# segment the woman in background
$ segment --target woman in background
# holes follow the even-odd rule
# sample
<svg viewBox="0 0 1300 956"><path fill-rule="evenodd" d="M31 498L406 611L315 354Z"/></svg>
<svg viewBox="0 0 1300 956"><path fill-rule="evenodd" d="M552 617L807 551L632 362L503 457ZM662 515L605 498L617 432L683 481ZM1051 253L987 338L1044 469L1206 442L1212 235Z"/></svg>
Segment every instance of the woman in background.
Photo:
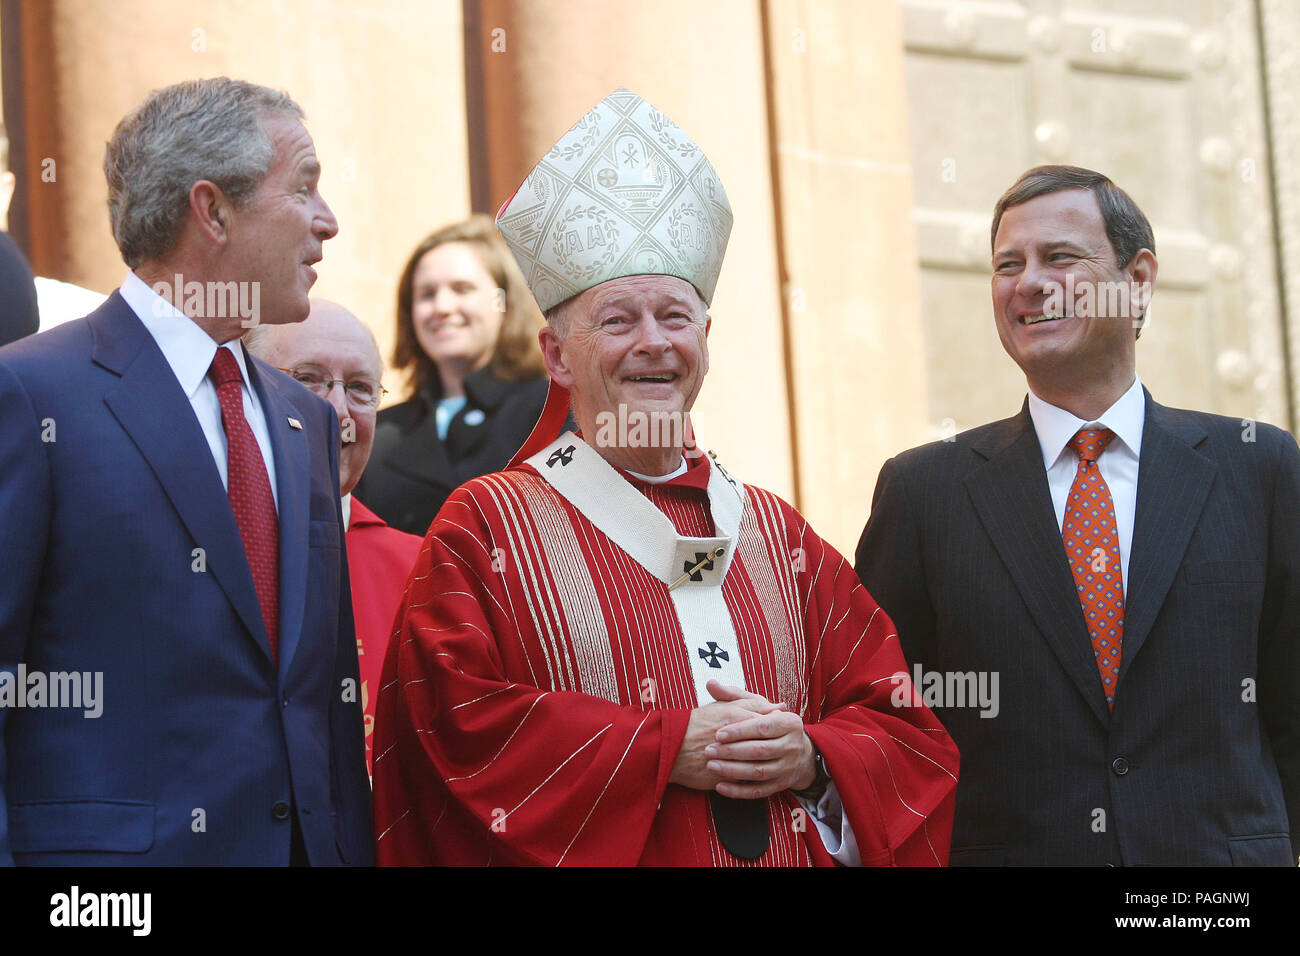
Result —
<svg viewBox="0 0 1300 956"><path fill-rule="evenodd" d="M479 214L434 232L419 244L407 262L399 282L394 367L410 372L409 399L379 412L372 456L355 493L392 527L423 536L446 497L465 480L502 469L527 438L546 400L548 380L536 336L543 320L491 218Z"/></svg>

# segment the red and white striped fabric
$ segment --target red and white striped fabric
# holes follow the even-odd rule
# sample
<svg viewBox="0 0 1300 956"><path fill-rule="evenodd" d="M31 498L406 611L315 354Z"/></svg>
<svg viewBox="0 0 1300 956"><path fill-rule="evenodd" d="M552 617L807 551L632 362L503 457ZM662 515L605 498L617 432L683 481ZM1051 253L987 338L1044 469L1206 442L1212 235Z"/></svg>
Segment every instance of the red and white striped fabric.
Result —
<svg viewBox="0 0 1300 956"><path fill-rule="evenodd" d="M769 797L770 847L757 862L736 859L717 840L706 794L667 783L698 693L669 589L587 519L528 465L470 481L451 495L432 525L412 575L384 666L375 731L374 793L378 860L381 864L799 865L832 863L816 830L789 792ZM956 747L930 711L895 689L906 668L892 624L859 583L854 571L786 502L748 485L734 555L723 584L749 689L800 713L837 786L865 865L939 865L947 862L957 770ZM683 476L655 486L624 476L686 536L714 535L705 491L712 465L701 457Z"/></svg>

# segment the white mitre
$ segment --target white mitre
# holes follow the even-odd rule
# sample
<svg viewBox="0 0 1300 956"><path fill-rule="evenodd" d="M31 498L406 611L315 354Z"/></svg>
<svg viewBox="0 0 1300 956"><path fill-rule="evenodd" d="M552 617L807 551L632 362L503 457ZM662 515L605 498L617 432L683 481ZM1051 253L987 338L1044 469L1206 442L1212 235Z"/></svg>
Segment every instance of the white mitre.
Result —
<svg viewBox="0 0 1300 956"><path fill-rule="evenodd" d="M673 275L693 284L707 305L711 302L734 218L721 181L701 149L668 117L633 92L621 87L602 100L566 133L528 175L518 192L500 208L495 220L542 312L604 281L632 275Z"/></svg>

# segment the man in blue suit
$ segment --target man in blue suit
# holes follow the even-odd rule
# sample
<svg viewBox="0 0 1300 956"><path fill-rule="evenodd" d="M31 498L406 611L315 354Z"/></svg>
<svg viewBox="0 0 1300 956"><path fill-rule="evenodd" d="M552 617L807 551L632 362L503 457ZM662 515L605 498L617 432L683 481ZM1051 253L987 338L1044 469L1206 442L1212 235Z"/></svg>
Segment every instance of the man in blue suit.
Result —
<svg viewBox="0 0 1300 956"><path fill-rule="evenodd" d="M87 317L0 349L0 794L0 862L27 864L369 864L373 859L355 640L338 493L339 427L330 405L243 350L239 337L252 324L302 321L324 241L337 233L337 221L317 189L320 168L299 107L283 93L222 78L184 83L156 91L118 125L104 155L113 233L130 271L117 293Z"/></svg>

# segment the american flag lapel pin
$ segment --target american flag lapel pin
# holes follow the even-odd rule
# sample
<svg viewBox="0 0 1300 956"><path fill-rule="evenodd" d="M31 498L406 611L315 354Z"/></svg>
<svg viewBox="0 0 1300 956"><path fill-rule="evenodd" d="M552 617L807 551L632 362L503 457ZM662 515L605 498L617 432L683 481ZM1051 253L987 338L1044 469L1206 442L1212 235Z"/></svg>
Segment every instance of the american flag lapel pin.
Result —
<svg viewBox="0 0 1300 956"><path fill-rule="evenodd" d="M287 421L290 427L296 430L302 430L303 426L299 420L293 417L288 417Z"/></svg>

